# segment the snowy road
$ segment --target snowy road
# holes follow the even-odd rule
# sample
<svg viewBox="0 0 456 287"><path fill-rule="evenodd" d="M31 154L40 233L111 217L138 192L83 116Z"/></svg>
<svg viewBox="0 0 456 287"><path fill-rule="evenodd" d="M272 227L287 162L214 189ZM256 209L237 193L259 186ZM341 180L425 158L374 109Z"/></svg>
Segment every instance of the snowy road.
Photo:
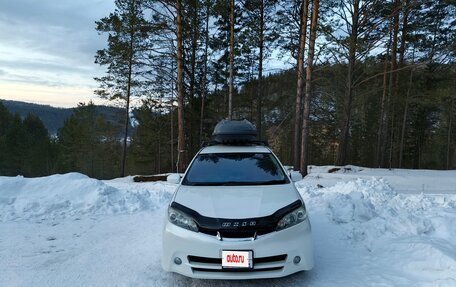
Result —
<svg viewBox="0 0 456 287"><path fill-rule="evenodd" d="M337 287L339 280L350 274L358 277L364 262L348 263L353 259L351 246L334 246L332 238L338 237L333 234L328 234L326 228L314 228L317 240L317 272L301 273L282 279L224 283L219 281L191 280L179 275L163 273L158 260L160 235L158 231L161 220L162 209L151 213L141 213L130 215L104 216L98 218L75 220L70 219L37 223L4 223L0 225L3 230L0 253L2 257L1 270L5 271L0 278L0 286L31 286L38 282L42 285L51 286L105 286L109 285L126 286L275 286L290 286L313 283L309 286L327 286L332 281ZM334 247L334 252L327 250L326 245ZM362 278L358 283L362 284Z"/></svg>
<svg viewBox="0 0 456 287"><path fill-rule="evenodd" d="M119 179L112 181L97 181L78 174L69 174L36 179L0 177L0 286L262 286L456 286L456 194L397 194L388 182L379 178L359 179L348 178L319 189L311 180L300 181L297 185L306 202L313 229L316 265L312 272L300 273L282 279L247 281L211 281L193 280L177 275L163 272L160 267L161 231L166 205L170 198L174 187L165 183L133 183L131 178Z"/></svg>

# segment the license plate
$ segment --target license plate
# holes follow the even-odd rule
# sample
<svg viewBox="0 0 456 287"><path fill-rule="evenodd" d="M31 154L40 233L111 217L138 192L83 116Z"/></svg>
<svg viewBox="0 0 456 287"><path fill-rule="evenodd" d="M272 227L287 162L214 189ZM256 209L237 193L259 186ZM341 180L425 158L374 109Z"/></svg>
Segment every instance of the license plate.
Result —
<svg viewBox="0 0 456 287"><path fill-rule="evenodd" d="M222 268L252 268L253 266L253 252L251 251L241 251L223 250L222 253Z"/></svg>

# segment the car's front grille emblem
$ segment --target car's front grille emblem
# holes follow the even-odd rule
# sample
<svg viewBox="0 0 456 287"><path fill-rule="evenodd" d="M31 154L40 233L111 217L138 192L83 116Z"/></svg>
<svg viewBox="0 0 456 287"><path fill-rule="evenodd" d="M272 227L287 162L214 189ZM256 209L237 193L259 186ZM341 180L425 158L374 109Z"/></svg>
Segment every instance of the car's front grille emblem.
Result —
<svg viewBox="0 0 456 287"><path fill-rule="evenodd" d="M256 221L237 221L233 222L222 222L221 227L224 228L235 227L233 228L241 227L245 227L249 226L251 227L256 226Z"/></svg>

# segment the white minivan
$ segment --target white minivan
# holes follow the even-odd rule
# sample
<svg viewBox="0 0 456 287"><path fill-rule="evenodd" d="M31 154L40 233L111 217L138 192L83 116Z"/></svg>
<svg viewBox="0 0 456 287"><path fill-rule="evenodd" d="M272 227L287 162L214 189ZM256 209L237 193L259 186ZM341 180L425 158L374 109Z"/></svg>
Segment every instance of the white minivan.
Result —
<svg viewBox="0 0 456 287"><path fill-rule="evenodd" d="M248 279L281 277L305 270L311 270L314 264L311 237L311 227L304 203L293 182L302 178L300 173L286 170L273 153L266 145L256 140L256 131L252 123L245 121L222 121L215 128L212 142L206 143L193 159L182 178L176 174L170 175L167 181L179 184L168 208L163 234L163 244L162 265L164 270L178 273L192 278L215 279Z"/></svg>

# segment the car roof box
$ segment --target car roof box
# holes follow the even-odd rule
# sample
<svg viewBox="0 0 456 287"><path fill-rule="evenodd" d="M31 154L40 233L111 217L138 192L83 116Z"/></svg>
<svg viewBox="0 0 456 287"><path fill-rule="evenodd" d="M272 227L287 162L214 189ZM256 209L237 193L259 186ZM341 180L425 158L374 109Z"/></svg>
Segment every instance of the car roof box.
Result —
<svg viewBox="0 0 456 287"><path fill-rule="evenodd" d="M215 127L212 136L212 141L223 144L234 144L253 143L258 141L257 136L257 132L256 128L253 124L246 120L221 120Z"/></svg>

